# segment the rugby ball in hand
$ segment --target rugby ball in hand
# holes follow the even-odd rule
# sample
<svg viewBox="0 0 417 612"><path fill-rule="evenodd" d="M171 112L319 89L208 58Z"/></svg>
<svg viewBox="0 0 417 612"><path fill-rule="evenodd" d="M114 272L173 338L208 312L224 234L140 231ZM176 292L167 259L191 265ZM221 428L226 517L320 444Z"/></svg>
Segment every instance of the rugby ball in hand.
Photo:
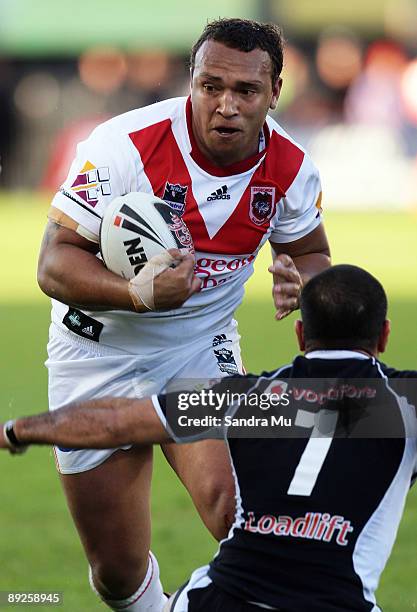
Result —
<svg viewBox="0 0 417 612"><path fill-rule="evenodd" d="M185 223L169 205L161 199L151 194L139 192L133 192L123 196L116 197L107 208L102 219L100 230L100 247L102 259L109 270L127 279L134 277L153 256L172 248L185 248L194 253L192 237Z"/></svg>

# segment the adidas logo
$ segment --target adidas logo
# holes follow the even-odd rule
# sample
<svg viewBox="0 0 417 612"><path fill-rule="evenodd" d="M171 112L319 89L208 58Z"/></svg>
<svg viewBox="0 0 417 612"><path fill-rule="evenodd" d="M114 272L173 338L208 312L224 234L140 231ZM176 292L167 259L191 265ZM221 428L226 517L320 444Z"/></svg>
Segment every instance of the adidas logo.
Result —
<svg viewBox="0 0 417 612"><path fill-rule="evenodd" d="M222 187L211 193L211 195L207 197L207 201L222 200L229 200L231 196L227 193L228 189L227 185L223 185Z"/></svg>
<svg viewBox="0 0 417 612"><path fill-rule="evenodd" d="M86 326L88 327L84 327L82 330L85 334L93 336L94 335L94 331L92 326Z"/></svg>

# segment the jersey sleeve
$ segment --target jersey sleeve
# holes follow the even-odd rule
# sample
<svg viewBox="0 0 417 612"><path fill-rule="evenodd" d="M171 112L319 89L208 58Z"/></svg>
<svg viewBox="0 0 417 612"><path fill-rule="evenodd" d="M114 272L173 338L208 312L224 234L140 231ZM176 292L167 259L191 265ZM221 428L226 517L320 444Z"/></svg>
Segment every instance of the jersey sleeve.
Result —
<svg viewBox="0 0 417 612"><path fill-rule="evenodd" d="M257 378L250 375L221 378L219 382L209 388L196 391L177 391L165 394L153 395L151 399L155 410L169 436L177 443L187 443L204 439L220 439L225 437L226 429L224 423L225 414L232 414L239 406L236 398L242 394L247 394L256 384Z"/></svg>
<svg viewBox="0 0 417 612"><path fill-rule="evenodd" d="M75 157L66 180L52 201L52 206L68 216L87 230L98 239L101 219L108 204L116 197L132 190L132 172L123 138L110 131L104 124L95 129L86 141L79 143Z"/></svg>
<svg viewBox="0 0 417 612"><path fill-rule="evenodd" d="M315 229L321 223L321 196L322 192L320 179L318 171L307 154L305 155L298 173L285 195L278 204L277 211L272 221L272 230L269 239L272 243L287 243L300 239Z"/></svg>

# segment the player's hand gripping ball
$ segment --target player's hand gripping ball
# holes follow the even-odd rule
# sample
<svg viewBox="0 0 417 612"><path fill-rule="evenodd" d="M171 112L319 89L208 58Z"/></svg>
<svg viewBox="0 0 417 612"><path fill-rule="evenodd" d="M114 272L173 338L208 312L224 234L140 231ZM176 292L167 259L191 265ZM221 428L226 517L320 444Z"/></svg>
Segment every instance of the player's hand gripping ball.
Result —
<svg viewBox="0 0 417 612"><path fill-rule="evenodd" d="M120 196L114 199L105 211L101 224L100 233L100 249L103 260L107 268L113 272L129 280L138 274L145 265L153 256L164 254L169 249L185 249L194 254L192 237L185 223L169 205L161 199L151 194L137 192L133 192L124 196Z"/></svg>
<svg viewBox="0 0 417 612"><path fill-rule="evenodd" d="M167 203L153 195L145 193L135 192L115 198L106 210L102 220L100 231L100 248L103 261L109 270L129 280L129 293L136 310L141 310L142 305L151 310L157 309L154 293L154 279L170 267L174 267L182 261L185 251L194 254L192 237L185 223ZM172 288L167 281L165 300L173 306L179 305L172 295ZM172 256L168 249L175 249L178 254L178 260ZM190 291L196 289L193 281ZM179 295L181 287L177 286Z"/></svg>

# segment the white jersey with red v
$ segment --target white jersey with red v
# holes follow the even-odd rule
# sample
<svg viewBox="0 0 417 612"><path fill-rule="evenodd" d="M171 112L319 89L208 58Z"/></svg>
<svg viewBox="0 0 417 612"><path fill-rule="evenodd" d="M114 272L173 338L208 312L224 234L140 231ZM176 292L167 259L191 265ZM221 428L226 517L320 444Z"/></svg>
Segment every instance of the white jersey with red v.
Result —
<svg viewBox="0 0 417 612"><path fill-rule="evenodd" d="M196 250L196 272L203 280L202 290L190 298L182 308L166 313L126 314L122 320L117 312L89 313L104 325L100 342L124 349L130 349L130 342L123 332L128 317L131 338L132 326L149 336L149 318L163 319L169 328L177 317L190 319L189 332L211 331L229 321L243 297L243 285L253 271L253 262L260 248L267 239L279 243L292 242L311 232L321 222L317 204L320 200L321 191L319 175L310 158L271 117L267 118L260 136L259 152L250 158L226 168L217 167L207 161L198 149L192 131L192 110L190 98L175 98L124 114L99 126L86 141L80 143L68 177L53 201L54 205L98 237L101 218L107 206L116 196L135 191L153 193L167 201L189 226ZM54 321L60 325L66 307L54 302ZM188 326L184 323L186 338Z"/></svg>

